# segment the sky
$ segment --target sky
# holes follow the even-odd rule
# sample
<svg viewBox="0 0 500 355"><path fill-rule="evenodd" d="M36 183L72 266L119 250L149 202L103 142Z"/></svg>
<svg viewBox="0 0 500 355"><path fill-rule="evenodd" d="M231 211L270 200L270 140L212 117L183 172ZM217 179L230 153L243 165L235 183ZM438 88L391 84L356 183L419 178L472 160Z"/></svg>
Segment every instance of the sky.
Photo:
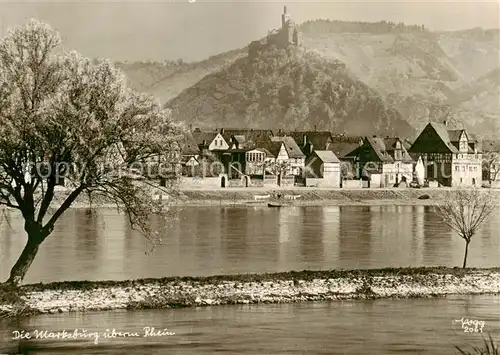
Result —
<svg viewBox="0 0 500 355"><path fill-rule="evenodd" d="M0 0L0 15L3 35L9 27L22 25L31 18L36 18L50 24L61 33L66 48L76 50L89 57L106 57L115 60L141 61L152 60L158 61L182 59L186 61L200 60L219 53L246 46L251 41L262 37L271 29L280 27L283 6L287 5L288 11L296 23L319 18L337 20L374 22L382 20L423 25L428 29L441 30L454 30L478 27L489 28L500 28L500 6L498 1L477 0L473 1L369 1L291 1L286 2L266 1L221 0L217 1L199 0L131 1L73 1L57 2L25 1L7 2Z"/></svg>

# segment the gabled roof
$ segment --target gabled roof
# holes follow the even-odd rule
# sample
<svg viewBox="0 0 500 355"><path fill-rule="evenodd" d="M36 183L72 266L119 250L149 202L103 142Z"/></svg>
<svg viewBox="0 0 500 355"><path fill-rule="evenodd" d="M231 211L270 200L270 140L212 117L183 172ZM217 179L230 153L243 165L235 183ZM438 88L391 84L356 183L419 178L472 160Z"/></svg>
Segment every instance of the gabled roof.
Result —
<svg viewBox="0 0 500 355"><path fill-rule="evenodd" d="M236 137L240 143L240 139L243 138L245 142L251 142L262 141L268 139L273 136L273 132L271 130L259 129L227 129L226 128L219 130L219 131L228 142L232 136Z"/></svg>
<svg viewBox="0 0 500 355"><path fill-rule="evenodd" d="M208 146L215 138L219 132L208 132L199 130L195 130L191 133L195 141L198 145L202 145L204 140Z"/></svg>
<svg viewBox="0 0 500 355"><path fill-rule="evenodd" d="M304 135L306 138L306 143L312 144L314 149L323 150L327 148L327 143L332 141L332 137L330 131L295 131L286 133L281 132L276 135L281 136L289 136L293 138L299 147L303 148L304 144Z"/></svg>
<svg viewBox="0 0 500 355"><path fill-rule="evenodd" d="M328 149L331 151L339 158L353 157L357 154L355 151L360 145L364 138L360 136L354 136L336 135L332 137L333 140Z"/></svg>
<svg viewBox="0 0 500 355"><path fill-rule="evenodd" d="M453 153L458 153L458 149L451 142L451 141L447 127L445 125L437 123L429 123L429 124L435 131L438 135L439 137L449 150Z"/></svg>
<svg viewBox="0 0 500 355"><path fill-rule="evenodd" d="M452 153L459 153L459 141L462 134L465 133L468 139L469 146L468 147L468 152L473 152L473 148L469 145L477 142L476 137L472 135L467 133L465 129L449 129L449 127L443 124L439 123L431 122L423 129L426 130L429 126L434 130L441 141L448 151ZM411 150L414 151L415 143L420 143L418 142L420 135L419 136L412 146ZM425 149L425 147L420 144L418 149L428 150L429 148ZM438 151L435 152L439 153Z"/></svg>
<svg viewBox="0 0 500 355"><path fill-rule="evenodd" d="M339 160L332 151L326 150L315 150L314 152L323 163L337 163L341 162Z"/></svg>
<svg viewBox="0 0 500 355"><path fill-rule="evenodd" d="M264 153L265 153L267 159L268 158L274 158L278 155L277 154L275 155L265 148L256 148L256 150L260 151Z"/></svg>
<svg viewBox="0 0 500 355"><path fill-rule="evenodd" d="M303 158L306 156L305 155L301 150L293 138L289 136L285 136L283 137L273 137L272 136L271 141L276 142L282 142L284 145L286 150L289 157L290 158Z"/></svg>
<svg viewBox="0 0 500 355"><path fill-rule="evenodd" d="M198 145L191 132L185 132L184 135L183 145L182 152L183 155L194 155L199 154L199 149Z"/></svg>
<svg viewBox="0 0 500 355"><path fill-rule="evenodd" d="M354 149L350 150L351 149L346 149L344 153L340 154L342 155L337 154L338 157L343 158L354 158L358 156L360 151L361 145L357 144L356 147L353 146ZM345 153L346 152L348 153Z"/></svg>
<svg viewBox="0 0 500 355"><path fill-rule="evenodd" d="M247 150L247 151L256 149L264 152L268 152L270 157L276 158L278 155L281 148L282 142L277 142L269 140L262 140L264 141L259 141L255 142L255 147L252 148Z"/></svg>
<svg viewBox="0 0 500 355"><path fill-rule="evenodd" d="M401 149L405 154L402 156L401 161L408 162L412 162L412 157L408 153L405 148L403 142L399 138L395 137L388 137L384 138L378 137L366 137L364 144L369 144L372 148L375 154L379 161L384 162L390 163L395 161L395 152L398 141L401 143Z"/></svg>
<svg viewBox="0 0 500 355"><path fill-rule="evenodd" d="M370 146L371 146L377 157L381 162L391 162L395 160L387 153L387 152L383 138L373 137L367 137L365 140L365 145L367 141Z"/></svg>
<svg viewBox="0 0 500 355"><path fill-rule="evenodd" d="M448 135L451 142L459 142L462 134L465 130L461 129L456 129L452 130L448 130Z"/></svg>

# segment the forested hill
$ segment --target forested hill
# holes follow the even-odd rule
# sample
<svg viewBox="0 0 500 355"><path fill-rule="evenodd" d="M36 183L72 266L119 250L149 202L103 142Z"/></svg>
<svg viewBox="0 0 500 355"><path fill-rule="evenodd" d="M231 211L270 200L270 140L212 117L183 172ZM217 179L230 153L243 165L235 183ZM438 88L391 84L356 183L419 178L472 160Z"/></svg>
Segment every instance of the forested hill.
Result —
<svg viewBox="0 0 500 355"><path fill-rule="evenodd" d="M495 80L495 74L500 66L500 30L479 28L457 31L432 32L419 25L406 25L402 23L381 22L373 23L324 20L306 21L300 25L302 39L301 44L307 49L327 58L342 60L359 79L382 95L390 106L396 108L414 128L420 129L429 120L443 120L441 114L434 117L434 112L443 112L433 108L439 106L444 106L454 121L475 133L487 135L500 135L500 104L498 98L500 83Z"/></svg>
<svg viewBox="0 0 500 355"><path fill-rule="evenodd" d="M203 127L219 127L224 126L239 127L302 129L323 129L355 135L392 135L411 136L414 132L413 128L405 121L399 112L387 106L380 95L350 74L343 63L337 60L329 60L300 48L289 46L286 50L270 46L254 55L238 59L231 65L207 76L164 105L172 109L176 118Z"/></svg>

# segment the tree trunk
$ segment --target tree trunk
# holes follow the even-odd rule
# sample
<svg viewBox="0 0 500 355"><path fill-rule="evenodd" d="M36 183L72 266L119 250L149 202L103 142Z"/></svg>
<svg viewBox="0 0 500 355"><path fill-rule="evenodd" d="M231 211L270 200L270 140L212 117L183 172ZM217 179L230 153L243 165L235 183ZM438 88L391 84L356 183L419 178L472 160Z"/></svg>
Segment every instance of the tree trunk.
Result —
<svg viewBox="0 0 500 355"><path fill-rule="evenodd" d="M466 241L465 252L463 262L463 267L465 270L466 266L468 253L469 242Z"/></svg>
<svg viewBox="0 0 500 355"><path fill-rule="evenodd" d="M28 236L28 240L22 252L17 261L11 270L9 280L8 278L7 283L15 285L19 285L23 280L37 253L41 242L44 239L40 238L35 238L31 236Z"/></svg>

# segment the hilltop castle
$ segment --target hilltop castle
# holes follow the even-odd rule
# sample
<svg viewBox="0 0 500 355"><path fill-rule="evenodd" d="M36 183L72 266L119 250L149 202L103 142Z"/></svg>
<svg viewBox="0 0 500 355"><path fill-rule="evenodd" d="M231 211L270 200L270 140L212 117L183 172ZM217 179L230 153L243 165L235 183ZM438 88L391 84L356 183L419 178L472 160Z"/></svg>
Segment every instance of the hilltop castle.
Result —
<svg viewBox="0 0 500 355"><path fill-rule="evenodd" d="M273 39L277 41L276 45L280 47L285 47L289 44L293 44L298 47L299 43L299 38L298 31L296 25L287 11L287 7L285 5L284 10L281 17L282 21L281 29L277 33L278 37ZM272 38L273 34L268 34L268 43L270 40L270 35Z"/></svg>
<svg viewBox="0 0 500 355"><path fill-rule="evenodd" d="M281 28L279 29L270 31L266 37L259 41L252 42L249 48L249 54L251 55L257 52L262 48L267 45L274 45L280 48L286 48L290 45L299 46L299 33L296 25L287 11L287 7L284 5L284 10L281 16Z"/></svg>

